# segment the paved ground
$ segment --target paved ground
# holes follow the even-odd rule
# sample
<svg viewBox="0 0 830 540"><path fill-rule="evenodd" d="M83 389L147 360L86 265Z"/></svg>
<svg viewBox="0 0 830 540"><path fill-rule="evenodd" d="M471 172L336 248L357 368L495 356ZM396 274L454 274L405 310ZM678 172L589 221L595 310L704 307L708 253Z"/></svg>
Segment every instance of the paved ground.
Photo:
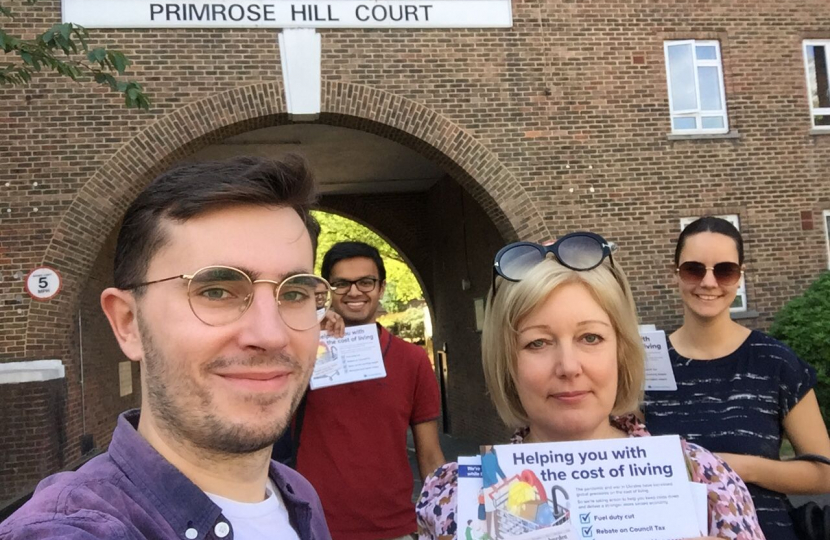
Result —
<svg viewBox="0 0 830 540"><path fill-rule="evenodd" d="M457 461L458 455L475 455L479 453L479 444L471 441L456 438L449 435L439 434L440 443L445 457L447 461ZM418 471L411 431L408 431L407 445L410 463L412 468L415 481L413 493L413 501L416 501L419 496L422 484Z"/></svg>
<svg viewBox="0 0 830 540"><path fill-rule="evenodd" d="M439 434L440 442L447 461L456 461L459 455L474 455L478 454L479 444L466 440L453 437L443 434ZM408 438L407 443L409 454L410 462L415 480L415 486L413 492L413 501L416 501L419 496L422 484L418 473L417 464L415 458L414 445L410 431ZM791 496L790 498L794 505L800 505L812 500L822 505L830 505L830 493L826 494L818 495Z"/></svg>

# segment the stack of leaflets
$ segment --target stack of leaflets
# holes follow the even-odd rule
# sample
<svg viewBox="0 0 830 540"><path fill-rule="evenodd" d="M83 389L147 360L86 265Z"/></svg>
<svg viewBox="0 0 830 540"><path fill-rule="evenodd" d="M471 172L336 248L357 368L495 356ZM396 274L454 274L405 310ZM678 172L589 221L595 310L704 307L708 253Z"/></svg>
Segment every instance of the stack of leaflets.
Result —
<svg viewBox="0 0 830 540"><path fill-rule="evenodd" d="M704 536L707 529L707 486L691 482L679 436L660 436L571 442L483 446L480 456L459 457L457 536L460 540L502 540L511 539L534 540L668 540Z"/></svg>

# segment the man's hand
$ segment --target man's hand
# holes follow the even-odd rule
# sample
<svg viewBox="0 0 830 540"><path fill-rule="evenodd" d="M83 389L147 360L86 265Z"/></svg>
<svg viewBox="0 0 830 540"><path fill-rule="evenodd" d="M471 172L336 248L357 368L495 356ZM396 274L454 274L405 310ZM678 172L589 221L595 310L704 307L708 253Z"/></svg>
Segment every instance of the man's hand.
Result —
<svg viewBox="0 0 830 540"><path fill-rule="evenodd" d="M336 338L340 338L344 336L345 332L345 321L341 316L332 310L328 310L321 322L321 330L325 331L330 335Z"/></svg>

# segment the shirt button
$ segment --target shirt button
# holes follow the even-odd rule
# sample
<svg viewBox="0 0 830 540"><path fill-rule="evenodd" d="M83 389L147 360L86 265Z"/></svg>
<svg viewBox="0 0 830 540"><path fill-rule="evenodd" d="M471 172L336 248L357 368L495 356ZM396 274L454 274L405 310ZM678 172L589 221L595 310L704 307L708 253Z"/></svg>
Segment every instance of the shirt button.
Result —
<svg viewBox="0 0 830 540"><path fill-rule="evenodd" d="M220 522L216 524L214 530L215 534L220 538L225 538L230 532L230 526L225 522Z"/></svg>
<svg viewBox="0 0 830 540"><path fill-rule="evenodd" d="M194 528L188 528L185 532L185 536L188 540L192 540L196 539L198 535L198 531Z"/></svg>

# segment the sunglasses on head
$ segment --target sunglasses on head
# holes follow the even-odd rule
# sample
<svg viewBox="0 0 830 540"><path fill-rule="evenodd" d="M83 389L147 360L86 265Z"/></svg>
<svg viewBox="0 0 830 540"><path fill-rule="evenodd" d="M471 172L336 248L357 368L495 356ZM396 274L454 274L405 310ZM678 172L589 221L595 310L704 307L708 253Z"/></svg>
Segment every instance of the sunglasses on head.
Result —
<svg viewBox="0 0 830 540"><path fill-rule="evenodd" d="M717 283L722 286L731 286L738 282L744 273L739 264L732 262L723 262L715 264L713 267L707 267L703 263L695 261L688 261L681 264L676 270L676 272L682 281L689 284L698 284L703 281L708 271L712 271Z"/></svg>
<svg viewBox="0 0 830 540"><path fill-rule="evenodd" d="M599 235L591 232L577 232L564 235L551 245L545 246L530 242L518 242L507 245L496 254L493 270L493 290L495 291L496 275L513 282L521 281L535 266L546 259L548 253L552 254L559 263L568 268L578 271L586 271L598 267L607 256L613 267L612 252L616 251L616 244L607 241Z"/></svg>

